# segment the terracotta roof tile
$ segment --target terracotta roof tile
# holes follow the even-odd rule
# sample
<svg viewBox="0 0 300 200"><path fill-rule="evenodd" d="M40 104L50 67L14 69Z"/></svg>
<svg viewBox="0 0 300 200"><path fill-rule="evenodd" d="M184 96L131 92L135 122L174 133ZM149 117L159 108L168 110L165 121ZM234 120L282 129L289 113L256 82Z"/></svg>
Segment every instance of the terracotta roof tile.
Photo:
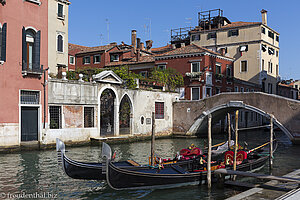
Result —
<svg viewBox="0 0 300 200"><path fill-rule="evenodd" d="M150 55L152 56L141 56L139 59L139 61L136 61L136 57L133 58L129 61L125 61L111 62L106 65L107 66L115 66L128 65L137 64L148 63L153 62L154 64L154 56Z"/></svg>
<svg viewBox="0 0 300 200"><path fill-rule="evenodd" d="M200 53L207 52L216 55L221 56L223 56L219 53L197 45L196 44L192 44L184 47L178 48L168 52L157 55L155 56L161 56L178 55L185 54L196 53ZM234 58L227 57L227 58L233 59ZM224 56L222 57L226 57L226 56Z"/></svg>

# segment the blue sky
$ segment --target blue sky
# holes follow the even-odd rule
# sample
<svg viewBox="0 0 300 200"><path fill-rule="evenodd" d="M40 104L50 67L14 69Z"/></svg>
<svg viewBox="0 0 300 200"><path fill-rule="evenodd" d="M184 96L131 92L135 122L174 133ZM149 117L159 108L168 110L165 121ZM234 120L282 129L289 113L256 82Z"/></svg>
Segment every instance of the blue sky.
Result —
<svg viewBox="0 0 300 200"><path fill-rule="evenodd" d="M133 0L126 1L122 0L109 1L99 0L71 0L71 4L69 8L69 42L76 44L88 46L93 46L104 45L111 42L115 42L119 43L122 41L130 45L131 41L131 29L137 30L137 36L143 41L150 39L150 20L151 22L151 38L154 42L152 46L157 47L166 45L170 40L170 30L176 28L188 26L197 26L198 12L213 9L219 8L223 10L226 17L232 21L238 21L261 22L261 17L260 10L264 9L268 11L268 26L280 33L280 73L281 77L287 79L291 78L296 79L300 79L300 63L295 60L300 54L300 26L299 22L300 18L299 12L300 8L300 0L294 0L283 1L279 0L254 0L250 1L230 0L213 0L153 0L149 1ZM109 27L109 32L107 29L107 24Z"/></svg>

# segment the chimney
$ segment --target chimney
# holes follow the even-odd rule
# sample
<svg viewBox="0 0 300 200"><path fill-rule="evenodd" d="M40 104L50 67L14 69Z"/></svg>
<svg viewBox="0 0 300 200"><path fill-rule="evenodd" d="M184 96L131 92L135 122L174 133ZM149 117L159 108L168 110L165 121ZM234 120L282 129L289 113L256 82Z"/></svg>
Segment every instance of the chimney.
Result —
<svg viewBox="0 0 300 200"><path fill-rule="evenodd" d="M151 50L152 46L153 41L151 40L147 40L146 43L146 50L151 51L150 48Z"/></svg>
<svg viewBox="0 0 300 200"><path fill-rule="evenodd" d="M117 42L111 42L110 45L117 45Z"/></svg>
<svg viewBox="0 0 300 200"><path fill-rule="evenodd" d="M176 45L174 44L172 44L172 49L176 49Z"/></svg>
<svg viewBox="0 0 300 200"><path fill-rule="evenodd" d="M140 49L137 49L136 56L136 61L139 62L140 58Z"/></svg>
<svg viewBox="0 0 300 200"><path fill-rule="evenodd" d="M131 35L131 40L133 48L134 54L136 51L136 30L132 30Z"/></svg>
<svg viewBox="0 0 300 200"><path fill-rule="evenodd" d="M140 47L141 39L139 38L137 38L137 49L138 49L142 48Z"/></svg>
<svg viewBox="0 0 300 200"><path fill-rule="evenodd" d="M181 47L185 47L185 43L181 43Z"/></svg>
<svg viewBox="0 0 300 200"><path fill-rule="evenodd" d="M267 25L267 11L263 9L261 10L262 18L262 24Z"/></svg>
<svg viewBox="0 0 300 200"><path fill-rule="evenodd" d="M141 42L140 45L141 50L145 50L145 47L143 42Z"/></svg>

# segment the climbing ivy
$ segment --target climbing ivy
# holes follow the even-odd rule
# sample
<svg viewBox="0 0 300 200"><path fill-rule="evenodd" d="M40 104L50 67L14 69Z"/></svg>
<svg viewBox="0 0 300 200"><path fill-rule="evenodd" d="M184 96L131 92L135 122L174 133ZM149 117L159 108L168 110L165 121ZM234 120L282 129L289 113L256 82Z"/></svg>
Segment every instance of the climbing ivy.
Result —
<svg viewBox="0 0 300 200"><path fill-rule="evenodd" d="M180 87L184 85L184 82L183 77L179 72L172 68L162 69L154 68L152 72L151 73L151 78L155 80L160 83L164 84L165 85L167 90L170 91L174 91L175 89Z"/></svg>

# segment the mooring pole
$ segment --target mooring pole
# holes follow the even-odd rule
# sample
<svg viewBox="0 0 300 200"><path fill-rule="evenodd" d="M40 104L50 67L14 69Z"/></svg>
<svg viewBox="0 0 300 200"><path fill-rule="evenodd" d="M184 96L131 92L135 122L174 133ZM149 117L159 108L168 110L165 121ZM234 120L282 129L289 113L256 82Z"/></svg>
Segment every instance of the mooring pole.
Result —
<svg viewBox="0 0 300 200"><path fill-rule="evenodd" d="M233 169L235 172L237 163L236 161L238 146L238 117L239 111L237 110L235 114L235 142L234 157ZM237 179L236 178L235 174L233 177L233 180Z"/></svg>
<svg viewBox="0 0 300 200"><path fill-rule="evenodd" d="M155 165L154 164L154 150L155 134L155 114L156 113L152 112L152 133L151 148L151 166Z"/></svg>
<svg viewBox="0 0 300 200"><path fill-rule="evenodd" d="M270 150L269 157L270 155L269 163L270 161L269 165L270 169L271 170L273 166L273 115L270 115L270 148L269 152Z"/></svg>
<svg viewBox="0 0 300 200"><path fill-rule="evenodd" d="M231 129L230 125L231 125L230 119L230 115L231 114L227 113L228 128L228 150L230 150L230 146L231 136Z"/></svg>
<svg viewBox="0 0 300 200"><path fill-rule="evenodd" d="M208 187L210 190L211 186L211 145L212 147L211 138L211 125L212 117L210 113L208 116L208 151L207 168L207 181Z"/></svg>

